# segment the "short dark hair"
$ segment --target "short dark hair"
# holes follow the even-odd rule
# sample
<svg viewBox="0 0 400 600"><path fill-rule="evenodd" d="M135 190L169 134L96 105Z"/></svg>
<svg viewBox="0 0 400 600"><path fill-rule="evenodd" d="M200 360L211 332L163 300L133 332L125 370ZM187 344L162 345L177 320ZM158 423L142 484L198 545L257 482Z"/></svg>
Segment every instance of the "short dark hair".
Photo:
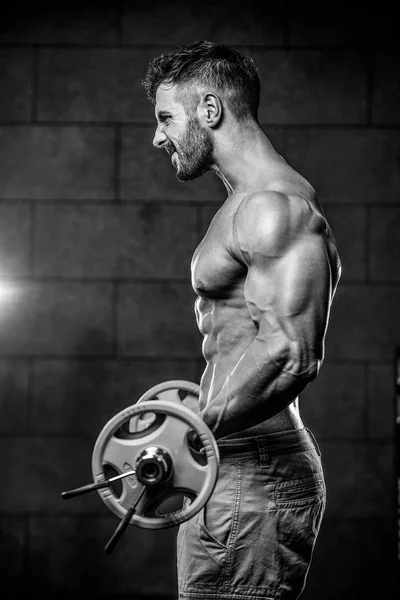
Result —
<svg viewBox="0 0 400 600"><path fill-rule="evenodd" d="M260 82L255 64L253 60L236 49L206 41L199 41L190 45L180 46L169 54L164 54L152 60L147 68L142 84L150 101L155 104L156 92L160 84L164 83L174 85L182 86L181 90L183 99L191 108L195 108L199 100L199 86L211 87L217 92L224 94L229 108L238 120L245 120L250 115L257 120L258 109L260 100Z"/></svg>

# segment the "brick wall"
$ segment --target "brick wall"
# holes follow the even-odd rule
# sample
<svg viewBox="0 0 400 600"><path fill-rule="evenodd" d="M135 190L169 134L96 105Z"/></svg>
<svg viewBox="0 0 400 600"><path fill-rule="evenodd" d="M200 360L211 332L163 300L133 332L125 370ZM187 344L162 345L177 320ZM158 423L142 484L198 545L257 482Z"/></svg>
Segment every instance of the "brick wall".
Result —
<svg viewBox="0 0 400 600"><path fill-rule="evenodd" d="M210 176L183 186L176 181L169 159L152 148L153 112L139 84L150 58L177 45L204 39L235 45L252 55L259 66L263 89L260 117L265 130L285 158L314 184L336 236L344 268L331 315L324 366L318 379L303 394L301 404L305 423L314 431L322 450L328 486L328 504L304 600L389 598L395 572L394 453L394 347L400 344L400 268L399 204L400 98L399 55L392 15L379 6L379 14L341 12L336 5L307 12L306 7L266 7L252 1L232 9L227 1L208 6L154 1L149 9L132 2L35 3L30 9L8 8L0 24L0 449L3 461L0 501L0 565L3 589L9 592L121 594L176 597L174 530L152 531L130 528L111 557L102 551L117 522L95 494L62 502L60 492L90 480L90 456L98 432L109 418L154 384L172 378L199 380L203 364L192 306L189 267L192 252L225 196L221 183Z"/></svg>

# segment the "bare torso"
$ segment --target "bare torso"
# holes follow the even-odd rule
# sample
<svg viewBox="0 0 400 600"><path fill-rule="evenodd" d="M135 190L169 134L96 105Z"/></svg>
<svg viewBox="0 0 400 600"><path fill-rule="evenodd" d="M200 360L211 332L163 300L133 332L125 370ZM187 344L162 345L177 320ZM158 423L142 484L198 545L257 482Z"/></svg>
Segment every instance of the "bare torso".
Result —
<svg viewBox="0 0 400 600"><path fill-rule="evenodd" d="M207 364L201 380L200 389L199 409L203 410L220 391L226 379L257 334L257 328L249 313L244 294L244 287L247 274L246 265L238 259L235 247L233 220L238 208L247 193L230 195L211 222L206 234L194 253L192 261L192 285L198 297L195 304L196 317L199 329L204 337L202 351ZM336 288L339 261L333 236L323 214L314 190L309 183L284 161L277 160L276 167L272 177L270 172L259 191L275 191L302 202L307 202L318 219L322 219L326 227L324 236L332 278L332 291ZM283 410L269 419L230 437L239 437L261 435L268 433L303 427L299 409L299 401L298 396Z"/></svg>

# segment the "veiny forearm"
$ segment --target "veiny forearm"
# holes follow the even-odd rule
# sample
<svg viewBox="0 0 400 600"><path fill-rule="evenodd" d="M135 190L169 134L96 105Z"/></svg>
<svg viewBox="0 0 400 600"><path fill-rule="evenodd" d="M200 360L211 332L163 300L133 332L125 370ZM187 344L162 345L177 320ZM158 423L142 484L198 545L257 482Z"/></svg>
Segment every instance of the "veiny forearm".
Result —
<svg viewBox="0 0 400 600"><path fill-rule="evenodd" d="M315 377L315 369L311 368L299 375L288 370L289 358L288 352L272 353L263 340L256 338L244 353L234 369L227 378L221 390L208 404L200 414L217 439L230 434L237 433L266 420L280 412L292 402L303 390L309 381Z"/></svg>

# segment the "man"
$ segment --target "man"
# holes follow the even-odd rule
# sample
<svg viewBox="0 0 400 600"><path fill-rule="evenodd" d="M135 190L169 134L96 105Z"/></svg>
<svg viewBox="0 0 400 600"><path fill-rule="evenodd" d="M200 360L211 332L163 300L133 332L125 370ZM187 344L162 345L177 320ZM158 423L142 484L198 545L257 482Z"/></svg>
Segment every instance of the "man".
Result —
<svg viewBox="0 0 400 600"><path fill-rule="evenodd" d="M204 336L203 349L206 366L200 385L199 413L218 441L221 461L216 489L205 508L179 528L177 553L180 599L297 599L303 589L325 506L325 487L319 447L300 417L298 396L317 375L324 356L324 339L328 324L330 307L340 276L340 263L333 236L311 185L279 155L260 126L257 117L260 95L260 82L253 61L234 49L201 41L153 59L142 82L154 106L157 123L153 144L169 153L179 181L193 180L209 170L219 175L229 195L211 223L192 260L192 285L198 297L194 305L199 329Z"/></svg>

